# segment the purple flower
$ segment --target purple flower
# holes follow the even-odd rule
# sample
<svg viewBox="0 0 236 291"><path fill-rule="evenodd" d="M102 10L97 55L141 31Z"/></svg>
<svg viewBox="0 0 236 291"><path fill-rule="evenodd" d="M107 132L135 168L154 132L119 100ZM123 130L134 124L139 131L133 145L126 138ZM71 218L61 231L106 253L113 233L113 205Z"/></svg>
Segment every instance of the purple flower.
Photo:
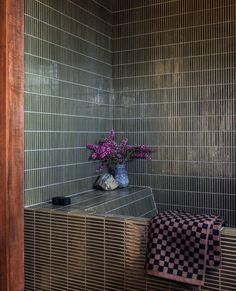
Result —
<svg viewBox="0 0 236 291"><path fill-rule="evenodd" d="M87 144L87 146L86 147L91 150L96 150L94 149L98 146L91 144Z"/></svg>
<svg viewBox="0 0 236 291"><path fill-rule="evenodd" d="M95 160L96 160L97 156L96 152L95 154L94 152L91 156L92 159Z"/></svg>
<svg viewBox="0 0 236 291"><path fill-rule="evenodd" d="M136 159L140 159L151 160L151 154L153 151L151 148L145 145L128 145L128 138L123 139L119 144L114 140L115 136L115 132L112 128L107 137L99 141L98 145L94 144L87 144L87 148L92 151L90 158L93 160L99 160L102 162L100 168L99 166L98 171L102 171L105 168L115 164L121 164Z"/></svg>
<svg viewBox="0 0 236 291"><path fill-rule="evenodd" d="M124 153L126 150L128 142L128 139L126 138L124 139L120 142L119 147L120 152Z"/></svg>

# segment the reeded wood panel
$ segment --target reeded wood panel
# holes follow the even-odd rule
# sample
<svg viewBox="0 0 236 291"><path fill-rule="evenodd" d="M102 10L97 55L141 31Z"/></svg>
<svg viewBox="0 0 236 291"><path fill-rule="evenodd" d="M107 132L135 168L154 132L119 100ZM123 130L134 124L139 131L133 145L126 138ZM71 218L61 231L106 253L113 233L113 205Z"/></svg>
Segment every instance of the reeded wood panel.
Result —
<svg viewBox="0 0 236 291"><path fill-rule="evenodd" d="M236 110L236 77L235 4L235 0L178 0L174 1L126 0L113 1L113 31L114 39L113 78L116 95L115 128L119 130L122 136L126 134L132 143L146 143L157 149L152 162L136 162L130 168L131 183L152 186L159 211L178 208L201 213L218 213L227 220L230 226L236 226Z"/></svg>
<svg viewBox="0 0 236 291"><path fill-rule="evenodd" d="M177 283L152 276L146 276L144 271L147 237L147 219L130 217L95 216L85 215L75 211L67 214L59 210L54 211L42 209L25 209L25 252L28 257L26 261L26 290L36 290L65 291L69 290L78 291L148 291L193 291L197 289L189 285ZM236 263L235 259L236 253L236 234L234 229L226 228L222 234L222 268L207 270L206 282L205 286L197 290L208 291L235 291L234 283Z"/></svg>

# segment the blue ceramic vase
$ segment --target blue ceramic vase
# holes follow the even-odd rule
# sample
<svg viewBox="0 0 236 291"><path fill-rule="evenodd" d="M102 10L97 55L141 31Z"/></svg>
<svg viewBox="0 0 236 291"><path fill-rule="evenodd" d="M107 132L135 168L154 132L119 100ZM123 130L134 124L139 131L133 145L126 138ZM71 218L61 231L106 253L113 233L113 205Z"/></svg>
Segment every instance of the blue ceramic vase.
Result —
<svg viewBox="0 0 236 291"><path fill-rule="evenodd" d="M125 164L117 164L115 168L115 179L118 183L119 184L119 188L124 188L128 186L129 185L129 181L127 169Z"/></svg>

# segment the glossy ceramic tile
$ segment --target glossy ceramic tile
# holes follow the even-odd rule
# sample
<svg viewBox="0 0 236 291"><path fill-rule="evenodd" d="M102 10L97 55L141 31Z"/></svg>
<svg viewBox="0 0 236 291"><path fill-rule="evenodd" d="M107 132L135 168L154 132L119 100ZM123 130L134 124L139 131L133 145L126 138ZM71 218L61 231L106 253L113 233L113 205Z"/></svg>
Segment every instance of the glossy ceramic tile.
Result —
<svg viewBox="0 0 236 291"><path fill-rule="evenodd" d="M106 8L107 3L97 3L93 1L69 1L25 0L25 205L33 204L48 200L54 195L70 195L91 189L97 175L96 171L96 163L88 162L89 153L85 148L87 143L95 142L109 131L113 126L112 60L112 28L110 24L110 11Z"/></svg>
<svg viewBox="0 0 236 291"><path fill-rule="evenodd" d="M217 213L226 219L231 227L236 225L235 197L236 189L235 119L236 115L235 84L235 1L230 0L204 1L146 1L142 0L128 1L121 0L113 2L113 35L114 39L113 84L115 91L115 128L120 132L119 137L127 136L132 144L143 143L152 146L156 151L151 162L135 162L128 167L132 184L147 185L152 187L158 209L162 211L175 208L200 213Z"/></svg>
<svg viewBox="0 0 236 291"><path fill-rule="evenodd" d="M156 212L156 204L155 204L151 188L129 186L129 187L123 189L119 189L112 191L91 190L89 191L79 193L76 195L71 196L71 205L67 206L55 206L50 203L46 202L42 204L35 206L29 207L32 209L42 209L45 211L47 210L69 212L86 212L90 214L103 215L121 215L141 217L152 217Z"/></svg>

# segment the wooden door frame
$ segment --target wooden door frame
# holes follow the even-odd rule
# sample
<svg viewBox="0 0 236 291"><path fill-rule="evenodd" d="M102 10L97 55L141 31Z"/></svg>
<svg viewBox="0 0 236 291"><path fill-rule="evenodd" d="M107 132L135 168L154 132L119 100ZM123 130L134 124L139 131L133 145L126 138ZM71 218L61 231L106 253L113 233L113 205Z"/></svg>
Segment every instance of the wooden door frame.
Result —
<svg viewBox="0 0 236 291"><path fill-rule="evenodd" d="M24 235L24 225L23 221L24 209L24 186L23 184L24 170L23 160L24 156L24 146L23 142L24 134L24 61L24 0L0 0L0 291L22 291L24 287L24 243L23 239Z"/></svg>

